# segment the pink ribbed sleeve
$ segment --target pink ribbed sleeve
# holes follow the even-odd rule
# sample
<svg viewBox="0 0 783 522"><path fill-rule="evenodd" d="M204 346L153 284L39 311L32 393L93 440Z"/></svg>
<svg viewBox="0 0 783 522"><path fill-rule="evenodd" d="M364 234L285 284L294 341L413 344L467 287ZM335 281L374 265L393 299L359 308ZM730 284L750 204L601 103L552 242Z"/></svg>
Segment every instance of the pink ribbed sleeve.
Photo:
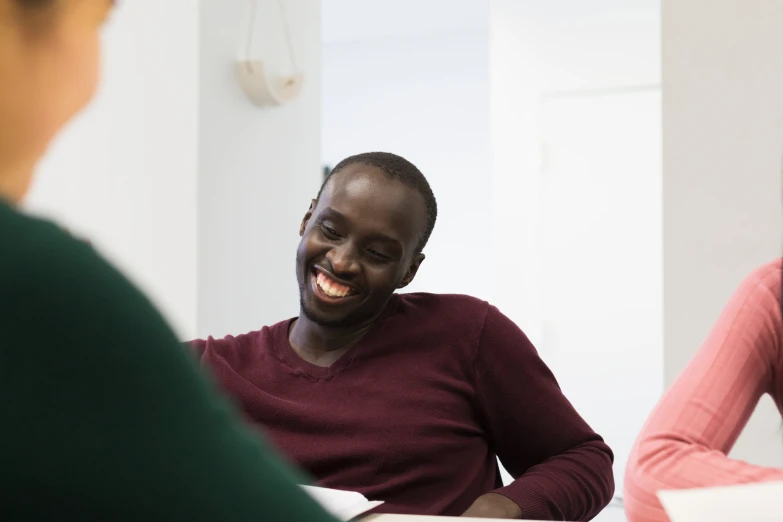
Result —
<svg viewBox="0 0 783 522"><path fill-rule="evenodd" d="M763 394L770 393L783 412L783 350L781 346L781 261L777 260L754 271L742 284L733 296L698 353L664 396L647 422L630 456L625 478L624 497L629 522L669 522L655 494L662 489L680 489L776 480L783 480L783 469L766 468L731 459L727 456Z"/></svg>

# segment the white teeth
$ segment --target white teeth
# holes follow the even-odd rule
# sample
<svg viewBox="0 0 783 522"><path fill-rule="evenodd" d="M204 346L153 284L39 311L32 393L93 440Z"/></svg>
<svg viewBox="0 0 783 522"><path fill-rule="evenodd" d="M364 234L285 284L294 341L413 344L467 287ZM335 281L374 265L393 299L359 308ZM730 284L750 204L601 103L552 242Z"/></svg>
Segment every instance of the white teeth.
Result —
<svg viewBox="0 0 783 522"><path fill-rule="evenodd" d="M331 297L339 298L346 297L350 291L339 290L331 285L329 281L323 273L319 273L316 278L316 282L320 289L327 295Z"/></svg>
<svg viewBox="0 0 783 522"><path fill-rule="evenodd" d="M348 294L347 293L342 291L337 290L327 283L325 284L327 285L322 286L322 288L326 294L330 296L331 297L343 297Z"/></svg>

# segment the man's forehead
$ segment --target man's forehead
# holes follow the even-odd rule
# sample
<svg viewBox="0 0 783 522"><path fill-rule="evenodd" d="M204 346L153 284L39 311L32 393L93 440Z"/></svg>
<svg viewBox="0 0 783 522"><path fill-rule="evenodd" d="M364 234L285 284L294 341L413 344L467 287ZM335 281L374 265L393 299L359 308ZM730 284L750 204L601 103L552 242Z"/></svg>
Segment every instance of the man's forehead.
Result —
<svg viewBox="0 0 783 522"><path fill-rule="evenodd" d="M426 208L423 199L417 190L399 181L386 176L376 167L360 165L356 166L352 165L334 174L325 187L318 206L322 210L330 208L351 219L358 221L364 225L381 226L388 224L397 227L402 227L413 232L417 237L420 233L419 229L426 218Z"/></svg>
<svg viewBox="0 0 783 522"><path fill-rule="evenodd" d="M331 182L331 199L343 199L362 204L364 200L378 198L384 194L380 189L379 176L370 175L365 173L349 174L342 176L338 173L336 178ZM391 191L390 196L394 197L394 191ZM380 178L384 178L381 174Z"/></svg>
<svg viewBox="0 0 783 522"><path fill-rule="evenodd" d="M387 177L381 170L376 167L357 164L348 166L333 175L327 183L323 195L332 201L344 201L353 205L381 205L388 208L399 207L413 207L415 199L411 196L417 191L398 180Z"/></svg>

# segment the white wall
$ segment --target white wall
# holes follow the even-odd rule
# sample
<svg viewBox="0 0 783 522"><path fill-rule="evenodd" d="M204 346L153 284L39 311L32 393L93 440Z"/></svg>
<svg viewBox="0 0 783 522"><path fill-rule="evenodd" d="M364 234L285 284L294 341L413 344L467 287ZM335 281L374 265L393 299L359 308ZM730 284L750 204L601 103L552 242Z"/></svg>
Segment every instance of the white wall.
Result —
<svg viewBox="0 0 783 522"><path fill-rule="evenodd" d="M360 152L385 151L401 155L414 163L428 178L439 204L438 223L425 253L427 257L413 284L406 290L473 294L486 299L490 298L492 280L489 253L491 248L490 221L489 50L487 2L472 2L474 27L443 27L443 19L427 33L420 32L428 19L422 15L416 18L417 25L404 33L370 38L361 33L359 40L346 40L346 33L324 28L331 34L342 35L342 39L324 44L322 151L323 161L333 166L343 158ZM391 32L397 26L381 17L372 17L376 33ZM325 20L337 18L345 23L345 18L327 14ZM351 18L354 24L361 26L361 18ZM485 25L477 23L482 12ZM318 190L318 184L312 186L313 197Z"/></svg>
<svg viewBox="0 0 783 522"><path fill-rule="evenodd" d="M656 0L619 1L615 0L524 2L497 0L492 1L492 168L495 296L502 309L528 332L574 405L616 452L615 478L621 484L627 456L639 430L663 389L663 277L660 139L660 6Z"/></svg>
<svg viewBox="0 0 783 522"><path fill-rule="evenodd" d="M245 98L234 77L234 62L245 55L250 14L248 0L201 1L198 174L198 336L244 333L298 314L298 296L294 266L299 224L320 181L320 0L288 0L286 7L298 64L306 75L302 96L288 107L259 109ZM260 0L256 15L255 36L250 58L265 60L281 73L290 71L277 1Z"/></svg>
<svg viewBox="0 0 783 522"><path fill-rule="evenodd" d="M298 300L293 268L298 225L320 176L320 2L316 0L290 0L286 2L298 63L307 75L302 98L284 108L260 109L248 102L234 78L234 62L246 54L250 0L169 1L140 0L120 3L105 32L105 66L103 82L94 104L60 137L40 167L40 174L27 204L31 211L59 219L76 234L86 237L144 288L174 324L182 338L244 332L298 313ZM288 65L277 1L259 0L252 53L283 73Z"/></svg>
<svg viewBox="0 0 783 522"><path fill-rule="evenodd" d="M598 1L560 0L544 2L515 2L511 0L492 0L491 82L493 189L493 204L497 270L496 295L503 300L510 314L538 340L541 321L538 299L539 246L541 203L540 198L543 158L542 129L545 106L576 99L597 100L607 97L660 90L660 17L658 0L602 0ZM503 292L506 276L516 266L526 293L522 296ZM593 122L595 132L601 132L601 119Z"/></svg>
<svg viewBox="0 0 783 522"><path fill-rule="evenodd" d="M196 322L196 163L198 4L189 0L137 0L130 2L121 2L104 33L105 52L103 81L95 101L58 139L42 163L27 205L32 212L55 218L77 235L89 238L97 248L116 263L148 292L184 336L194 335Z"/></svg>
<svg viewBox="0 0 783 522"><path fill-rule="evenodd" d="M323 0L322 25L322 38L325 43L346 42L355 42L420 35L428 35L488 28L489 0L397 0L393 3L376 0Z"/></svg>
<svg viewBox="0 0 783 522"><path fill-rule="evenodd" d="M783 3L759 0L663 0L663 145L665 224L665 375L667 384L672 382L692 357L738 284L753 268L781 255L781 161L783 150ZM783 441L779 414L766 398L735 449L734 456L760 464L783 466Z"/></svg>

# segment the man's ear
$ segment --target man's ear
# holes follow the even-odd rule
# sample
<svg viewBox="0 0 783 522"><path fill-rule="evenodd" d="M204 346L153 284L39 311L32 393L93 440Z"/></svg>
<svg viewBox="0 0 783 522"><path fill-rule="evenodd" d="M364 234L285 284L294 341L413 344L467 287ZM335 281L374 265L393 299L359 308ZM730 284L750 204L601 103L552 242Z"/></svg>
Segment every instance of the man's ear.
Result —
<svg viewBox="0 0 783 522"><path fill-rule="evenodd" d="M305 230L308 223L312 216L312 214L315 209L317 203L317 199L313 199L306 214L305 215L300 225L299 236L303 236Z"/></svg>
<svg viewBox="0 0 783 522"><path fill-rule="evenodd" d="M408 270L400 283L397 288L401 289L407 286L412 282L416 275L421 264L424 260L426 256L422 253L415 255L413 260L409 266Z"/></svg>

